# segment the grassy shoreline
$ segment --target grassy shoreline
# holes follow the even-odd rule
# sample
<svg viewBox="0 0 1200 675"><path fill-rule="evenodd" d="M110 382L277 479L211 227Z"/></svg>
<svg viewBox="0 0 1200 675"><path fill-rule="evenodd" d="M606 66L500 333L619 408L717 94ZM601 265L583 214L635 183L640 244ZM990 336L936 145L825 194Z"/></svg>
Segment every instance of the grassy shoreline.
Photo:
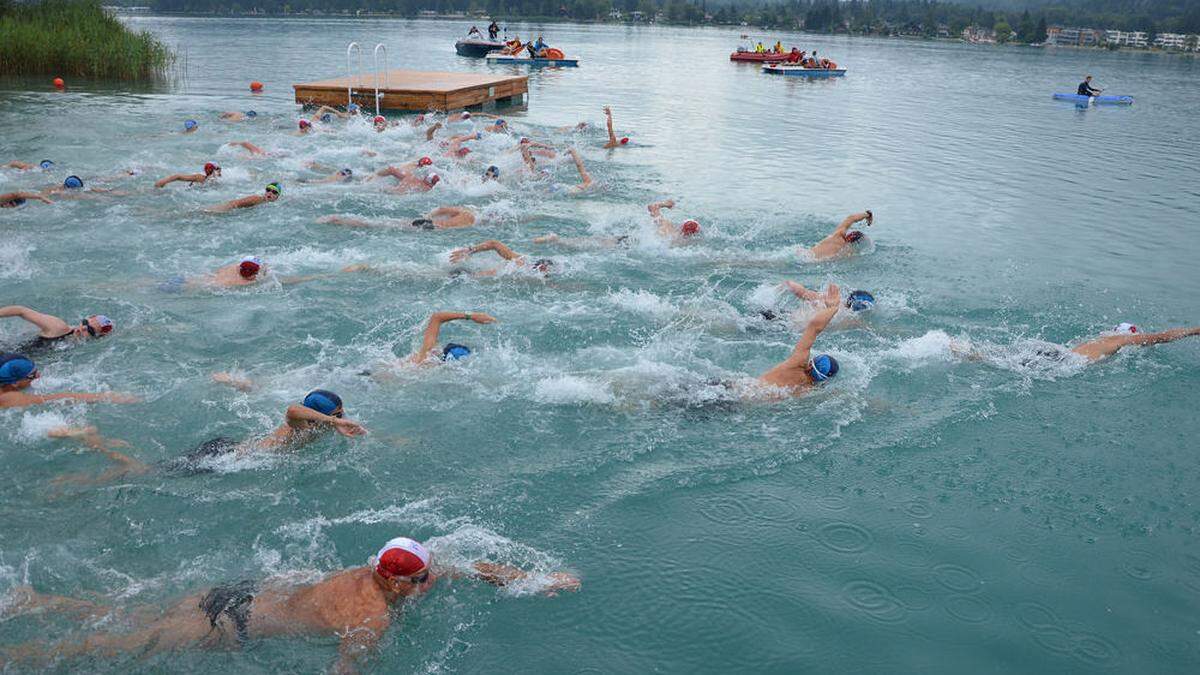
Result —
<svg viewBox="0 0 1200 675"><path fill-rule="evenodd" d="M146 80L165 76L175 58L171 51L148 32L134 32L104 10L97 0L43 0L27 5L0 0L0 76L48 75L118 80Z"/></svg>

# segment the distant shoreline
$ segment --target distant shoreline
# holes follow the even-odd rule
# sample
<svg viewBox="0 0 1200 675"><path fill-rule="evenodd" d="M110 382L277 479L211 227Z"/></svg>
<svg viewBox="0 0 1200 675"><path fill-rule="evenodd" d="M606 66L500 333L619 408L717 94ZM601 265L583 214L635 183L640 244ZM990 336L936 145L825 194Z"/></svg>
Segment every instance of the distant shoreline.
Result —
<svg viewBox="0 0 1200 675"><path fill-rule="evenodd" d="M126 7L114 7L115 15L132 17L172 17L246 19L349 19L380 18L419 21L423 20L475 22L479 24L490 21L491 17L475 17L456 15L411 16L387 12L365 12L361 14L329 13L320 14L294 13L289 14L247 13L234 14L189 12L131 11ZM832 33L808 31L799 29L784 29L777 32L839 37L866 37L915 41L954 43L998 47L1024 47L1049 50L1092 51L1181 56L1193 58L1200 57L1200 52L1166 50L1150 47L1144 48L1122 47L1112 49L1102 46L1048 45L1037 45L1014 42L1002 43L980 43L952 37L929 37L918 35L867 33ZM567 19L559 17L515 17L510 21L524 23L540 23L627 26L663 26L705 29L711 28L735 30L741 29L770 33L776 30L730 24L699 24L656 21L643 22Z"/></svg>

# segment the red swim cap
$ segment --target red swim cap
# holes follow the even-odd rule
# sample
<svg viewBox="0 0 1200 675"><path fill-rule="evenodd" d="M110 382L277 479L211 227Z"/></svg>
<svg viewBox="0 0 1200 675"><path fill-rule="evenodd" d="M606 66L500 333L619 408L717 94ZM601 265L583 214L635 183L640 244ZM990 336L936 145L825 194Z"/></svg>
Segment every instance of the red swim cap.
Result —
<svg viewBox="0 0 1200 675"><path fill-rule="evenodd" d="M422 156L424 157L419 158L417 164L419 167L430 166L433 162L431 158L427 156Z"/></svg>
<svg viewBox="0 0 1200 675"><path fill-rule="evenodd" d="M381 124L381 123L386 124L386 118L381 115L378 115L373 118L373 124L377 126Z"/></svg>
<svg viewBox="0 0 1200 675"><path fill-rule="evenodd" d="M848 231L844 236L844 240L849 243L853 243L858 241L863 237L863 233L860 231Z"/></svg>
<svg viewBox="0 0 1200 675"><path fill-rule="evenodd" d="M216 171L221 169L217 164L210 162L205 164L203 169L206 176L212 175Z"/></svg>
<svg viewBox="0 0 1200 675"><path fill-rule="evenodd" d="M681 226L681 233L685 236L692 236L698 234L700 230L700 226L697 221L689 219L684 221Z"/></svg>
<svg viewBox="0 0 1200 675"><path fill-rule="evenodd" d="M427 184L431 187L437 184L441 179L439 175L435 173L428 175L426 180Z"/></svg>
<svg viewBox="0 0 1200 675"><path fill-rule="evenodd" d="M431 559L430 553L417 541L403 537L397 537L387 542L378 553L375 571L383 577L388 579L398 576L411 576L428 567Z"/></svg>
<svg viewBox="0 0 1200 675"><path fill-rule="evenodd" d="M456 150L457 157L464 157L471 152L471 149L467 147L461 147Z"/></svg>
<svg viewBox="0 0 1200 675"><path fill-rule="evenodd" d="M246 279L251 279L260 271L262 263L260 259L256 257L247 257L240 262L239 267L239 275Z"/></svg>
<svg viewBox="0 0 1200 675"><path fill-rule="evenodd" d="M630 139L628 137L624 137L620 139L620 144L623 145L629 144L628 143Z"/></svg>
<svg viewBox="0 0 1200 675"><path fill-rule="evenodd" d="M311 123L306 119L301 119L298 123L299 129L303 129L311 127Z"/></svg>

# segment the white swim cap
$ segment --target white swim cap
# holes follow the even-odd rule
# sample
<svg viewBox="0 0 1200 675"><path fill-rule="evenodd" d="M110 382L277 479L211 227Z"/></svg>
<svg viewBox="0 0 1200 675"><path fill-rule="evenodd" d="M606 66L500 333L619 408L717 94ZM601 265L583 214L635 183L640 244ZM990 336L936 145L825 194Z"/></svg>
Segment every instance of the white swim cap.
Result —
<svg viewBox="0 0 1200 675"><path fill-rule="evenodd" d="M1115 329L1116 333L1132 334L1136 334L1140 331L1137 326L1131 323L1123 322L1118 325Z"/></svg>
<svg viewBox="0 0 1200 675"><path fill-rule="evenodd" d="M382 576L386 578L397 576L410 576L429 566L431 555L427 549L420 543L410 538L404 537L397 537L388 541L380 550L376 556L375 569Z"/></svg>

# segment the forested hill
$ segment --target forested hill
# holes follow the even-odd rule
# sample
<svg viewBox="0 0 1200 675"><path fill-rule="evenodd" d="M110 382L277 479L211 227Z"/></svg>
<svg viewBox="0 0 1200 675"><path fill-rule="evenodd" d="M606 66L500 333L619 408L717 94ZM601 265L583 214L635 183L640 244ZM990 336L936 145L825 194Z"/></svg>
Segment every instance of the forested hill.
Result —
<svg viewBox="0 0 1200 675"><path fill-rule="evenodd" d="M440 13L482 11L499 18L556 18L580 20L610 20L610 11L619 10L627 20L635 10L649 17L661 11L667 21L678 23L742 23L756 26L791 27L802 23L808 30L834 32L850 31L880 33L899 27L908 32L937 33L938 25L958 30L965 25L994 26L1005 20L1015 28L1022 22L1044 20L1049 23L1156 32L1200 33L1200 0L957 0L953 2L931 2L920 0L781 0L773 3L762 0L150 0L155 11L232 14L252 13L284 14L318 10L328 13L383 12L416 17L421 11L432 10Z"/></svg>

